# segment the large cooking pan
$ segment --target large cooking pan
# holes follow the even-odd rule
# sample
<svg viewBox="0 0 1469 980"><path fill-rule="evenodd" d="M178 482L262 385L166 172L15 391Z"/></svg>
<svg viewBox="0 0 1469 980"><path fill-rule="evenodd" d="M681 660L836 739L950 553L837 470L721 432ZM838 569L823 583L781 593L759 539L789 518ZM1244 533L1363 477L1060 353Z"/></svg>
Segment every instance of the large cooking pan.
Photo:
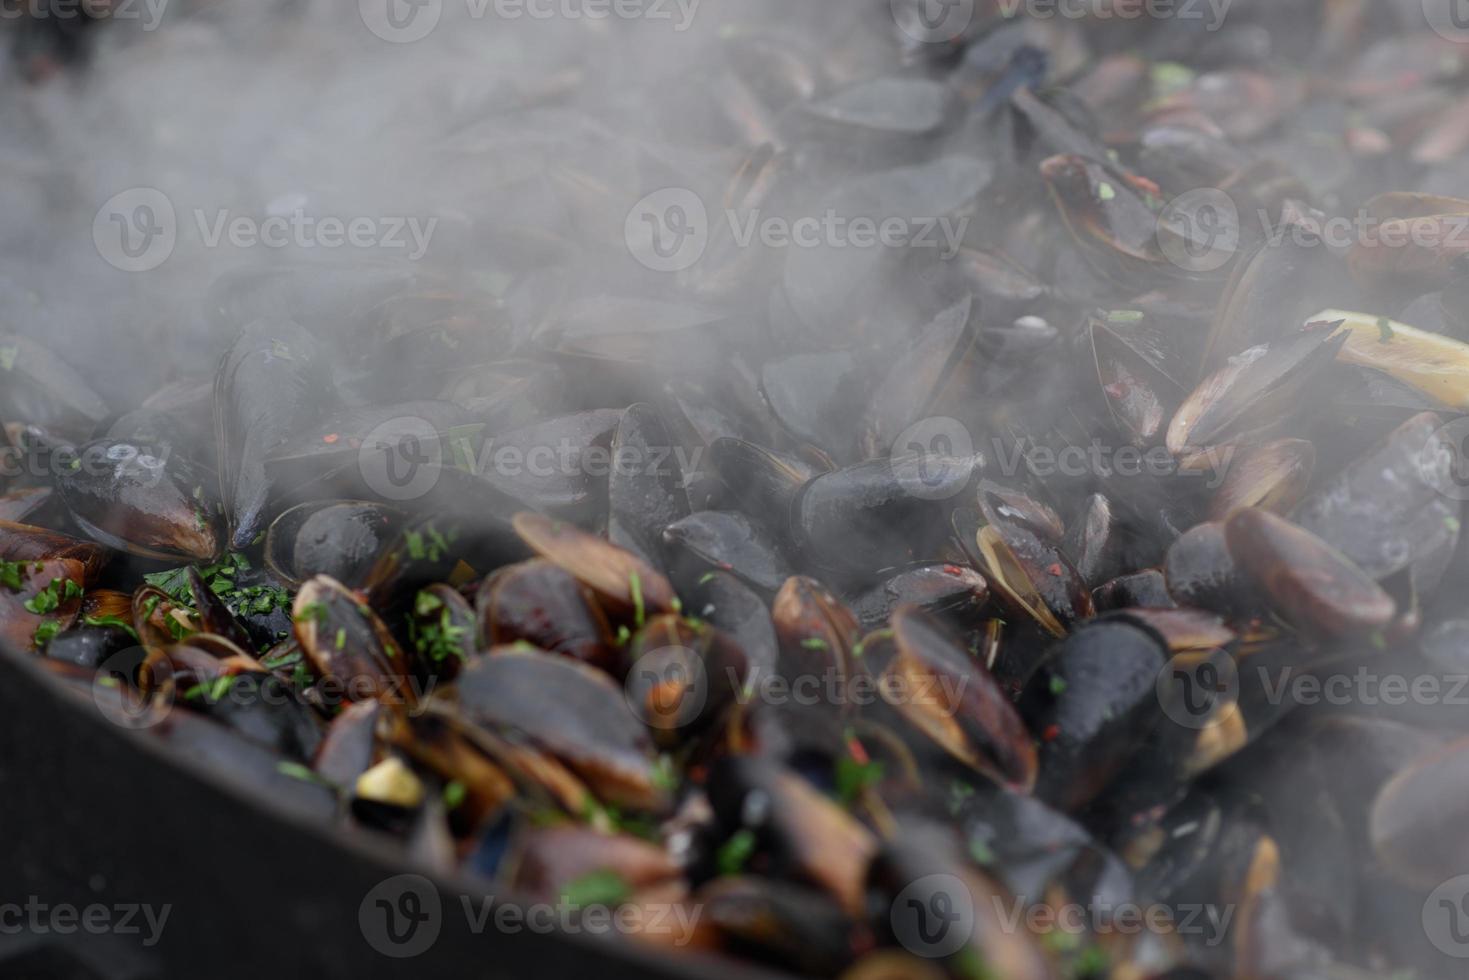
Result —
<svg viewBox="0 0 1469 980"><path fill-rule="evenodd" d="M485 977L597 977L601 980L761 976L755 972L691 955L667 955L616 939L495 929L493 916L476 929L488 891L467 877L386 881L415 870L391 843L307 821L279 801L250 795L148 734L113 725L91 701L47 675L33 656L2 650L0 659L0 977L132 980L179 977ZM27 903L40 908L103 906L116 930L99 933L26 929L21 922ZM410 927L402 917L390 924L380 898L406 913L429 908L437 898L441 913ZM144 915L121 912L123 906L145 904L168 913L154 943Z"/></svg>

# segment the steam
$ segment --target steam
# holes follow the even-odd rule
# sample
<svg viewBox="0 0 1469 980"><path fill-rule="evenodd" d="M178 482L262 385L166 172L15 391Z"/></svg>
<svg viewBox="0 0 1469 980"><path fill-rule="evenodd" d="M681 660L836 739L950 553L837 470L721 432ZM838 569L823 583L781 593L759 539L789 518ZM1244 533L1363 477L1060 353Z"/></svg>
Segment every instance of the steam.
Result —
<svg viewBox="0 0 1469 980"><path fill-rule="evenodd" d="M544 303L600 294L670 297L674 278L650 274L626 249L623 224L636 202L659 187L680 186L715 195L730 178L739 156L707 137L710 112L696 92L711 75L709 51L724 33L779 27L811 45L824 44L851 15L846 4L822 4L819 18L770 2L494 0L447 0L414 6L394 0L221 3L134 0L95 32L90 65L32 86L12 86L0 103L0 120L9 135L0 154L0 237L7 261L0 273L0 325L62 351L117 409L129 406L165 382L210 371L229 329L207 315L210 284L245 270L308 262L377 264L448 275L469 287L504 293L535 248L552 248L556 286L515 308L528 322L545 316ZM144 234L166 225L170 207L175 235L169 251L126 255L98 242L130 233L139 252ZM436 15L425 37L405 41L382 26L390 4L399 17Z"/></svg>

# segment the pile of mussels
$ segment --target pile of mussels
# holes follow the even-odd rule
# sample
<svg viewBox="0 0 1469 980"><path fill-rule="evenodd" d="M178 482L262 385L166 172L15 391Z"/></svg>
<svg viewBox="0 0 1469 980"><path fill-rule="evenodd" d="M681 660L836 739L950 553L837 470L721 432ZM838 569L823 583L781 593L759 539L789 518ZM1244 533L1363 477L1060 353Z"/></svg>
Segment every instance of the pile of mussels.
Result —
<svg viewBox="0 0 1469 980"><path fill-rule="evenodd" d="M1469 201L1448 194L1469 179L1469 51L1436 31L1415 2L1237 0L1222 30L1193 30L1186 19L1026 18L982 2L957 37L925 37L920 7L883 1L863 37L829 45L761 23L722 33L684 94L701 125L668 136L733 160L718 200L737 214L818 210L963 222L957 249L781 250L743 245L718 226L696 264L648 276L657 294L557 297L588 253L624 249L506 220L482 258L494 278L379 265L287 265L223 278L206 313L230 340L211 376L181 376L134 407L105 404L67 352L15 334L0 338L0 410L9 444L35 462L0 499L0 633L113 717L318 820L400 840L424 867L477 873L528 901L695 911L689 931L638 930L631 940L841 977L1428 977L1453 975L1469 861L1469 717L1453 696L1469 665L1458 419L1469 407ZM547 178L578 204L607 191L593 176L560 167ZM542 112L585 82L571 76L504 112ZM1409 697L1359 684L1361 677L1407 680ZM1146 910L1141 929L1105 910Z"/></svg>

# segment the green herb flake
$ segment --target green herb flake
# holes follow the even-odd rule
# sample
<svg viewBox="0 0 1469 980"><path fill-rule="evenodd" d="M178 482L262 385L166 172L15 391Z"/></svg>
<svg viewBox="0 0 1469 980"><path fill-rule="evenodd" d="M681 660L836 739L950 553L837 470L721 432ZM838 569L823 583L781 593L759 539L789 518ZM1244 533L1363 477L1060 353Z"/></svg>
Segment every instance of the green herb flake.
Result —
<svg viewBox="0 0 1469 980"><path fill-rule="evenodd" d="M0 346L0 368L7 372L13 370L17 358L19 354L19 348L11 345Z"/></svg>
<svg viewBox="0 0 1469 980"><path fill-rule="evenodd" d="M868 788L882 780L884 766L878 761L859 762L849 756L842 756L836 763L836 784L838 795L844 804L850 805Z"/></svg>
<svg viewBox="0 0 1469 980"><path fill-rule="evenodd" d="M38 647L43 647L61 631L61 622L54 619L46 619L35 629L33 636L33 644Z"/></svg>
<svg viewBox="0 0 1469 980"><path fill-rule="evenodd" d="M334 640L335 649L339 651L344 650L346 646L346 629L343 627L337 629Z"/></svg>
<svg viewBox="0 0 1469 980"><path fill-rule="evenodd" d="M1049 681L1049 690L1052 695L1058 696L1064 693L1068 687L1068 683L1064 678L1054 674Z"/></svg>
<svg viewBox="0 0 1469 980"><path fill-rule="evenodd" d="M462 782L455 780L448 783L443 789L443 801L446 808L451 811L456 809L465 801L467 794L467 789Z"/></svg>
<svg viewBox="0 0 1469 980"><path fill-rule="evenodd" d="M602 869L582 876L568 883L563 890L562 897L569 905L577 907L596 906L613 907L619 905L629 897L632 891L627 882L621 875L611 869Z"/></svg>
<svg viewBox="0 0 1469 980"><path fill-rule="evenodd" d="M1377 326L1380 332L1379 343L1386 344L1390 343L1395 337L1395 332L1393 328L1392 321L1386 317L1379 317L1377 321Z"/></svg>
<svg viewBox="0 0 1469 980"><path fill-rule="evenodd" d="M640 577L638 572L634 571L629 574L629 586L634 607L635 616L634 621L637 627L641 628L645 621L645 612L644 601Z"/></svg>
<svg viewBox="0 0 1469 980"><path fill-rule="evenodd" d="M1109 202L1113 200L1117 197L1117 192L1110 183L1104 181L1097 184L1097 196L1100 201L1105 202Z"/></svg>
<svg viewBox="0 0 1469 980"><path fill-rule="evenodd" d="M123 629L137 641L138 636L132 624L119 617L107 615L105 616L87 616L83 618L83 624L90 627L106 627Z"/></svg>
<svg viewBox="0 0 1469 980"><path fill-rule="evenodd" d="M756 849L756 836L750 829L742 828L736 832L719 847L716 856L716 863L721 875L736 875L742 872Z"/></svg>
<svg viewBox="0 0 1469 980"><path fill-rule="evenodd" d="M829 649L828 643L824 639L817 637L809 637L801 640L801 645L804 649L825 651Z"/></svg>

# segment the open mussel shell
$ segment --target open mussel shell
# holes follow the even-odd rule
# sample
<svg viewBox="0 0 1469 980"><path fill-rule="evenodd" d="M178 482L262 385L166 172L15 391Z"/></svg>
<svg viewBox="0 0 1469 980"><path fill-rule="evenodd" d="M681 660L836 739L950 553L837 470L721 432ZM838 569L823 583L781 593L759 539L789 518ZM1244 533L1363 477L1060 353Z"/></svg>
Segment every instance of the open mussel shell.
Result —
<svg viewBox="0 0 1469 980"><path fill-rule="evenodd" d="M105 438L80 447L72 462L57 478L57 486L71 518L89 536L106 545L146 558L210 561L224 550L223 527L213 495L206 487L205 478L167 447L158 448Z"/></svg>
<svg viewBox="0 0 1469 980"><path fill-rule="evenodd" d="M672 585L664 575L634 555L569 523L524 511L513 518L513 525L516 532L528 547L568 572L592 590L610 615L627 616L640 622L645 615L674 611L677 598Z"/></svg>
<svg viewBox="0 0 1469 980"><path fill-rule="evenodd" d="M886 699L899 714L955 758L1004 785L1029 793L1037 777L1036 746L1005 692L983 664L971 657L956 637L927 614L914 607L902 607L892 617L893 655L884 668L881 680Z"/></svg>
<svg viewBox="0 0 1469 980"><path fill-rule="evenodd" d="M96 543L28 524L0 521L0 558L9 561L26 561L68 559L81 563L83 571L82 584L89 586L97 582L111 555L107 549Z"/></svg>
<svg viewBox="0 0 1469 980"><path fill-rule="evenodd" d="M725 839L745 830L754 835L756 852L774 875L795 877L825 891L850 915L860 915L863 908L863 881L868 861L878 846L871 833L855 819L796 774L767 759L745 756L726 756L711 767L708 794L720 829Z"/></svg>
<svg viewBox="0 0 1469 980"><path fill-rule="evenodd" d="M1074 624L1093 615L1093 606L1087 584L1058 547L1038 534L1027 521L1003 520L983 525L980 515L966 509L955 510L952 520L954 531L966 553L981 572L1000 601L1017 614L1031 620L1052 636L1061 637Z"/></svg>
<svg viewBox="0 0 1469 980"><path fill-rule="evenodd" d="M782 677L791 685L809 684L818 679L824 685L836 684L839 690L844 690L857 666L853 661L853 652L859 640L858 624L851 610L838 598L817 581L804 577L792 577L781 587L772 604L771 614L780 648L779 668ZM843 698L843 708L851 706Z"/></svg>
<svg viewBox="0 0 1469 980"><path fill-rule="evenodd" d="M996 975L1017 980L1055 980L1056 975L1037 937L1027 925L1007 921L1003 911L1017 900L986 871L976 867L962 853L958 836L947 828L911 817L875 854L866 875L865 884L884 935L891 943L921 950L928 958L942 964L949 977L967 976L973 969L965 964L981 963ZM962 921L964 930L936 929L931 913L946 909L951 927Z"/></svg>
<svg viewBox="0 0 1469 980"><path fill-rule="evenodd" d="M77 619L81 606L85 568L81 561L68 558L54 558L0 562L0 574L5 579L0 585L0 635L14 650L42 649L51 636L70 627Z"/></svg>
<svg viewBox="0 0 1469 980"><path fill-rule="evenodd" d="M1316 452L1312 443L1299 439L1280 439L1265 444L1244 449L1234 460L1210 504L1210 519L1223 520L1239 509L1257 507L1277 513L1287 513L1303 496L1314 472Z"/></svg>
<svg viewBox="0 0 1469 980"><path fill-rule="evenodd" d="M371 567L402 525L404 516L394 508L373 502L325 500L300 504L281 513L271 524L266 534L264 553L266 566L292 588L316 574L328 575L350 586L361 585Z"/></svg>
<svg viewBox="0 0 1469 980"><path fill-rule="evenodd" d="M1430 398L1439 405L1457 411L1469 411L1469 344L1435 333L1431 333L1385 317L1332 309L1315 314L1311 321L1338 324L1345 338L1337 358L1342 362L1380 371Z"/></svg>
<svg viewBox="0 0 1469 980"><path fill-rule="evenodd" d="M529 648L500 647L464 666L451 692L440 693L467 722L493 730L507 729L524 734L575 771L600 798L616 805L656 811L667 807L667 795L658 783L650 735L628 703L623 690L603 672L572 660Z"/></svg>
<svg viewBox="0 0 1469 980"><path fill-rule="evenodd" d="M1294 416L1307 386L1331 361L1346 341L1345 334L1335 334L1328 327L1302 331L1278 342L1251 348L1230 359L1229 363L1204 380L1182 403L1167 429L1166 446L1170 452L1180 456L1190 449L1203 449L1252 437L1257 438L1279 426L1283 420Z"/></svg>
<svg viewBox="0 0 1469 980"><path fill-rule="evenodd" d="M462 664L468 661L479 649L479 622L475 609L458 590L446 584L438 583L420 591L415 598L408 622L408 637L420 670L441 678L452 678Z"/></svg>
<svg viewBox="0 0 1469 980"><path fill-rule="evenodd" d="M592 591L563 568L542 558L503 567L482 582L475 599L479 638L486 648L522 642L612 671L617 661L611 628Z"/></svg>
<svg viewBox="0 0 1469 980"><path fill-rule="evenodd" d="M386 627L360 596L328 576L316 576L302 585L295 597L292 613L296 638L315 672L322 678L342 687L342 694L349 700L389 699L394 700L410 699L412 694L402 683L408 669L404 655Z"/></svg>
<svg viewBox="0 0 1469 980"><path fill-rule="evenodd" d="M744 687L748 669L744 653L718 630L702 622L667 614L653 618L633 636L627 648L625 690L629 706L648 726L660 746L672 750L687 744L691 736L698 736L717 725Z"/></svg>
<svg viewBox="0 0 1469 980"><path fill-rule="evenodd" d="M1152 446L1186 392L1176 382L1115 330L1100 319L1094 319L1089 327L1090 351L1097 382L1109 411L1120 432L1136 446Z"/></svg>

